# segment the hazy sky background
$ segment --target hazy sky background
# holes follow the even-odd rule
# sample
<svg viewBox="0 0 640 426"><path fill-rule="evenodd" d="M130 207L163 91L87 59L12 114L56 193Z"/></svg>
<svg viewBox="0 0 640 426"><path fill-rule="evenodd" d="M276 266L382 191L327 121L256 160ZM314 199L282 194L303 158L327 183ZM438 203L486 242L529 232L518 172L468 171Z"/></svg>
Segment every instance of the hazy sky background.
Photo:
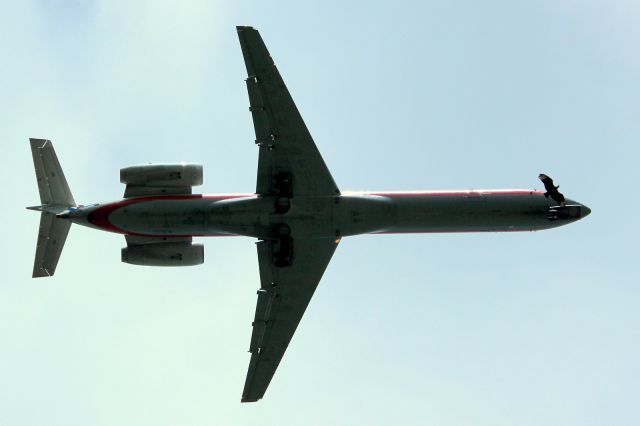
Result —
<svg viewBox="0 0 640 426"><path fill-rule="evenodd" d="M0 1L0 134L4 207L0 211L4 229L0 250L0 425L324 425L328 424L531 425L640 425L640 283L638 277L638 166L640 131L640 7L637 1L418 1L414 2L274 1ZM119 168L136 163L191 161L205 164L205 193L254 191L257 155L235 25L252 25L260 30L339 187L344 190L539 188L538 172L550 173L567 196L593 208L592 216L571 226L538 233L362 236L343 239L267 393L258 404L240 404L259 279L254 241L247 238L204 239L206 264L182 269L143 268L120 263L121 236L73 226L54 279L30 279L39 217L23 208L39 202L28 137L52 139L76 200L82 203L120 199Z"/></svg>

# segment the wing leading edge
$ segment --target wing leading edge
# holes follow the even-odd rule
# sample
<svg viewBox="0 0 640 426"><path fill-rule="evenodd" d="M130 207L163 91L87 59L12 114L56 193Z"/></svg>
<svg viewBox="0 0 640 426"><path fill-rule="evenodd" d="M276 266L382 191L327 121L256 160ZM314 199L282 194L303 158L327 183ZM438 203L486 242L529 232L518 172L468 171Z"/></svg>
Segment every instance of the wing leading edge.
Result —
<svg viewBox="0 0 640 426"><path fill-rule="evenodd" d="M293 263L287 267L277 267L274 263L274 250L278 242L267 240L258 242L257 246L261 283L261 287L258 291L258 297L249 352L251 357L241 402L254 402L262 398L285 352L317 286L340 240L326 239L295 239L293 243Z"/></svg>
<svg viewBox="0 0 640 426"><path fill-rule="evenodd" d="M336 184L316 146L296 106L258 31L250 27L237 27L238 34L248 75L246 81L256 138L256 143L259 147L259 154L256 193L260 195L277 195L277 180L283 176L290 176L292 181L292 196L312 196L335 195L340 193Z"/></svg>

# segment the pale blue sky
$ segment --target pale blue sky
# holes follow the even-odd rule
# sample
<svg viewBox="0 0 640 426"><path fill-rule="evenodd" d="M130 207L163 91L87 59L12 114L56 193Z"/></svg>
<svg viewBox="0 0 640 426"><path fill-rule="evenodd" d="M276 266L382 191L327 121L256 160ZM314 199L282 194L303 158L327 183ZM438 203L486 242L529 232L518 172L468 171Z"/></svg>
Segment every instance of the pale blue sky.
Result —
<svg viewBox="0 0 640 426"><path fill-rule="evenodd" d="M640 290L637 270L640 109L640 7L636 1L454 1L448 2L228 1L34 1L1 1L0 7L0 138L5 156L2 220L6 227L0 248L0 425L324 425L328 424L531 425L636 425L640 423ZM205 265L181 269L141 268L120 263L121 236L73 226L54 279L30 279L39 216L23 208L39 201L27 139L33 137L52 138L77 202L117 200L122 194L118 168L137 163L186 160L205 164L204 193L254 191L257 156L235 25L252 25L260 30L340 189L363 190L539 187L538 172L551 174L567 196L593 208L588 219L557 230L527 234L362 236L343 240L267 393L258 404L239 404L249 358L248 347L259 278L253 240L246 238L205 239Z"/></svg>

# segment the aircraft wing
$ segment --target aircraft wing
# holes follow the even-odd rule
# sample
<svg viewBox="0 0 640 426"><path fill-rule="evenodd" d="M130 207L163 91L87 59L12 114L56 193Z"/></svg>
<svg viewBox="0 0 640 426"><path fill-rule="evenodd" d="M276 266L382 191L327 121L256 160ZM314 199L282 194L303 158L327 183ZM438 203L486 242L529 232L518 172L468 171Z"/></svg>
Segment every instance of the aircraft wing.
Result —
<svg viewBox="0 0 640 426"><path fill-rule="evenodd" d="M326 239L294 239L292 243L293 260L290 266L277 268L274 264L274 249L278 242L269 240L259 241L257 246L261 283L261 287L258 291L258 297L249 352L251 357L241 402L254 402L262 398L287 348L311 298L340 240Z"/></svg>
<svg viewBox="0 0 640 426"><path fill-rule="evenodd" d="M237 27L240 42L248 75L246 82L259 153L256 193L260 195L280 195L273 182L279 179L290 179L292 191L288 196L310 195L315 196L339 194L339 191L305 124L258 31L250 27Z"/></svg>

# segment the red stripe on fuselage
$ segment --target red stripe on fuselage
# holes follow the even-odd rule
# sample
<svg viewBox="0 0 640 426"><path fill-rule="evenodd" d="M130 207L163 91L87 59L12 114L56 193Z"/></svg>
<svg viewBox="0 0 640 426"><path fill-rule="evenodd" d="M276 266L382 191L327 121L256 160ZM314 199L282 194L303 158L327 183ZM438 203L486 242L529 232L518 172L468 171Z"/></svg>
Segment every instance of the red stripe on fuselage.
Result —
<svg viewBox="0 0 640 426"><path fill-rule="evenodd" d="M386 232L387 231L376 232L370 233L380 235L385 234L389 235L390 234L429 234L452 233L489 233L522 232L536 232L537 230L532 228L520 229L510 229L500 229L478 230L472 230L454 229L448 230L408 231L400 231L396 232L392 231Z"/></svg>
<svg viewBox="0 0 640 426"><path fill-rule="evenodd" d="M470 190L464 191L433 191L399 192L385 192L365 193L364 195L395 197L427 197L431 196L436 197L451 197L462 196L467 197L488 196L511 195L544 195L544 191L532 190Z"/></svg>

